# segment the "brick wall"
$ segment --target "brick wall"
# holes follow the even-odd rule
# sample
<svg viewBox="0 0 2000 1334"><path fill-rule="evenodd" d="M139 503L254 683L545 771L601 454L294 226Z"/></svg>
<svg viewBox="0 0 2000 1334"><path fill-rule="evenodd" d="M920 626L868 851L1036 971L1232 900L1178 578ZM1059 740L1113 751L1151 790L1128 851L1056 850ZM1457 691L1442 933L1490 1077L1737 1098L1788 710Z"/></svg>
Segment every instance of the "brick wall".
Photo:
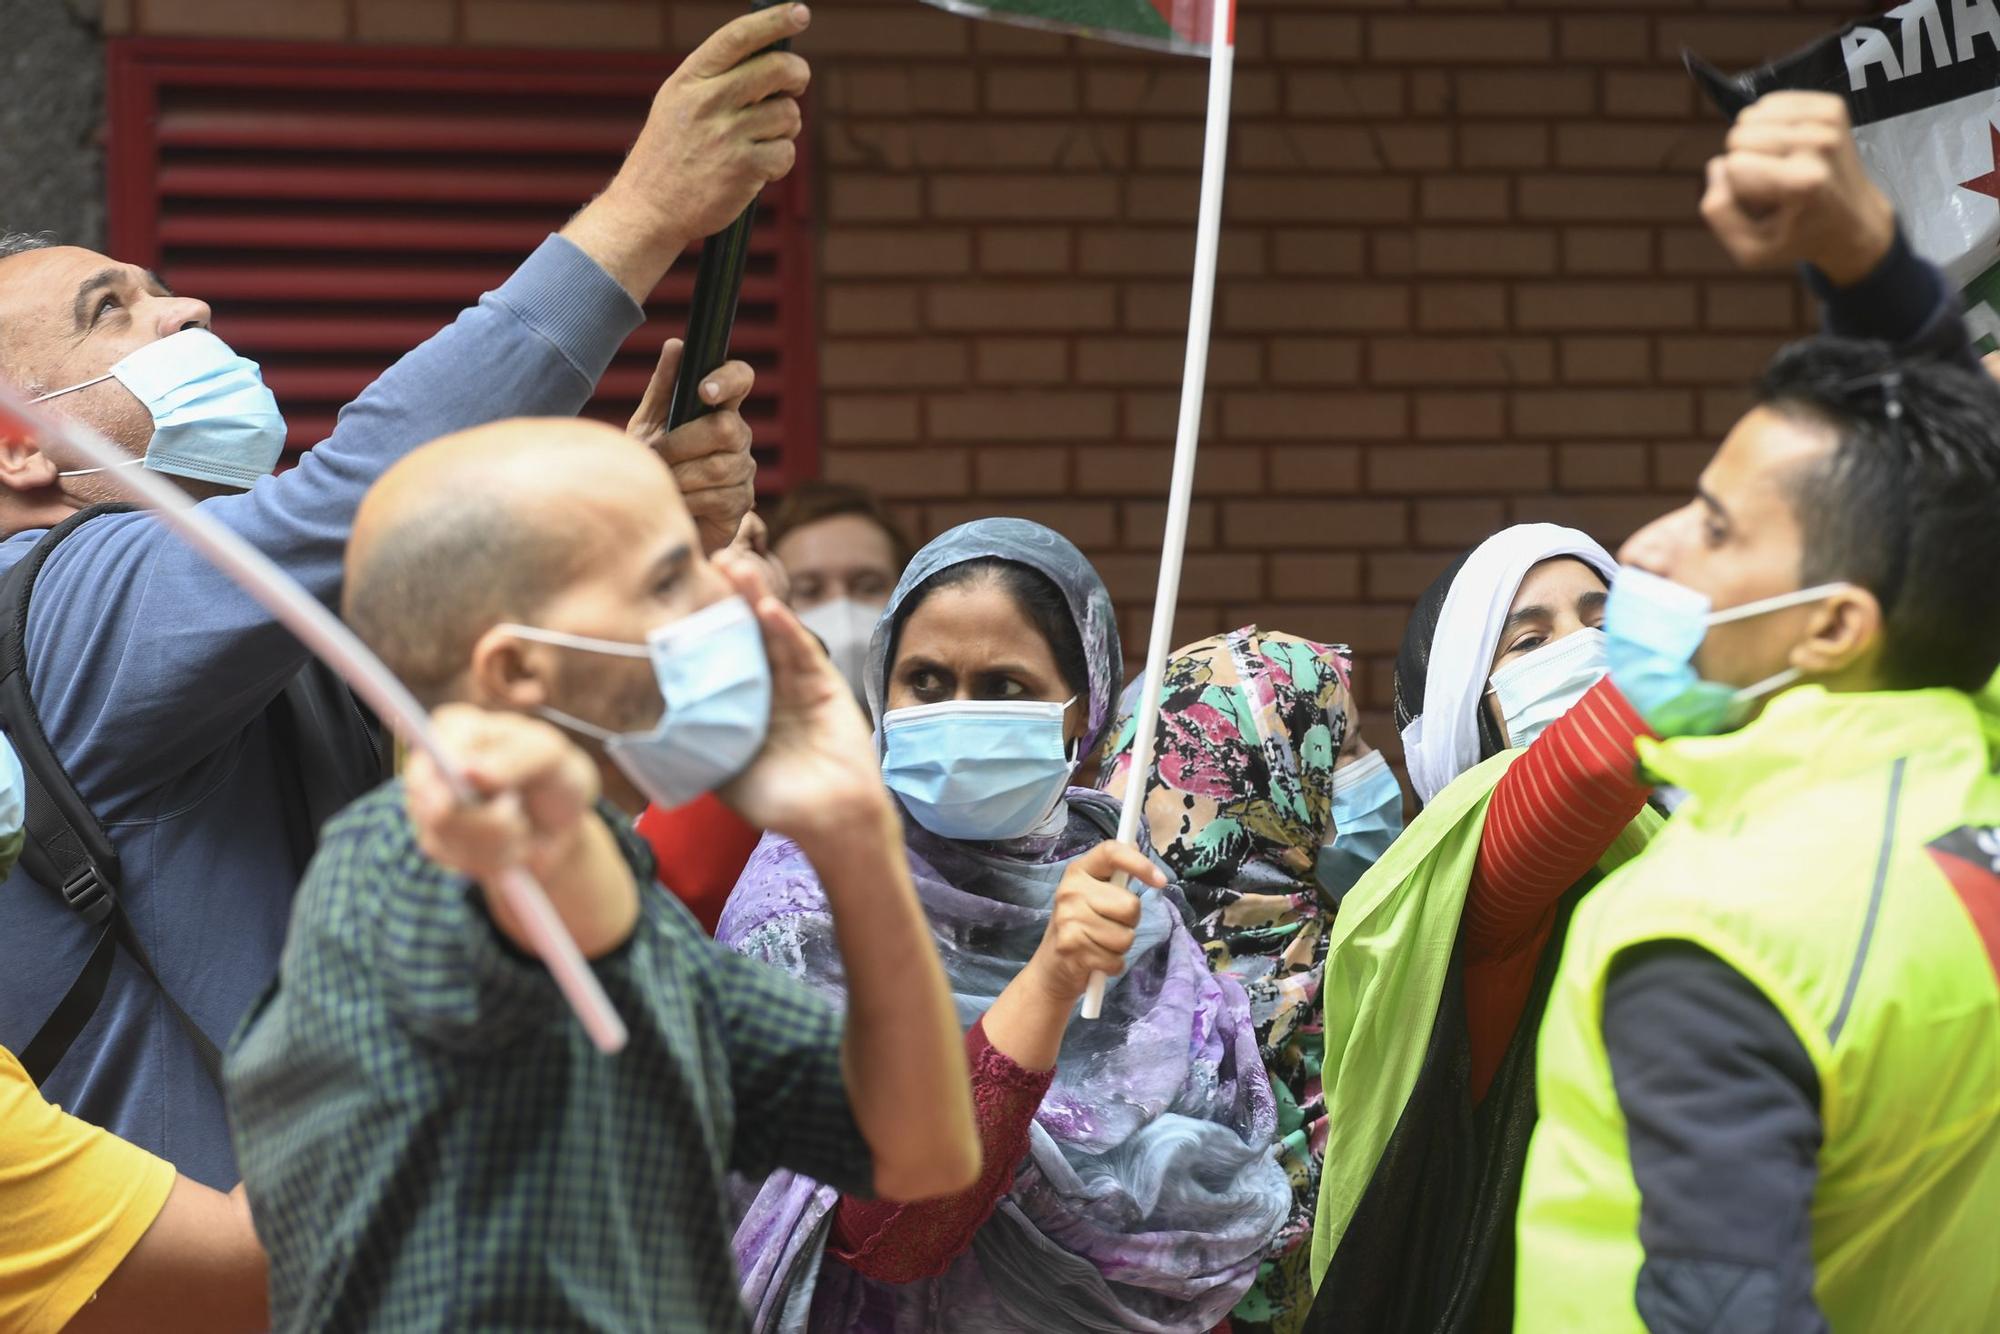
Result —
<svg viewBox="0 0 2000 1334"><path fill-rule="evenodd" d="M1178 635L1186 639L1246 620L1355 644L1375 739L1388 742L1389 665L1411 599L1456 551L1510 520L1575 522L1612 544L1684 490L1743 402L1741 386L1772 348L1810 317L1789 278L1744 278L1730 269L1695 217L1702 164L1720 139L1677 66L1683 43L1732 68L1783 52L1866 8L1847 0L1242 0L1235 131L1204 447ZM1144 643L1176 411L1201 137L1203 65L940 15L907 0L820 0L809 40L825 226L821 296L827 473L880 488L923 534L989 512L1021 513L1060 528L1096 557L1122 609L1135 663ZM636 0L109 0L111 30L327 39L685 49L736 6Z"/></svg>

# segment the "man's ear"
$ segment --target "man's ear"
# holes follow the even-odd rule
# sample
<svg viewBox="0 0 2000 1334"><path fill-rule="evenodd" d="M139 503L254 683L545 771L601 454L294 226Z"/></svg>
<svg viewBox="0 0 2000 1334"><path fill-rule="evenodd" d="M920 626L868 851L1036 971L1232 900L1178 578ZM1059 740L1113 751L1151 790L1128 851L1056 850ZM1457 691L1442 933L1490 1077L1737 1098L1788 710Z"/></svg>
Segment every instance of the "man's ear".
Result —
<svg viewBox="0 0 2000 1334"><path fill-rule="evenodd" d="M466 677L468 702L487 708L503 708L529 714L548 703L552 696L552 675L554 668L554 651L549 646L524 640L496 626L482 634L474 644Z"/></svg>
<svg viewBox="0 0 2000 1334"><path fill-rule="evenodd" d="M33 443L0 433L0 486L13 493L27 495L55 486L58 480L56 464Z"/></svg>
<svg viewBox="0 0 2000 1334"><path fill-rule="evenodd" d="M1831 594L1810 613L1807 634L1792 651L1790 664L1809 678L1835 677L1849 672L1878 653L1885 619L1880 604L1872 592L1857 585L1849 585Z"/></svg>

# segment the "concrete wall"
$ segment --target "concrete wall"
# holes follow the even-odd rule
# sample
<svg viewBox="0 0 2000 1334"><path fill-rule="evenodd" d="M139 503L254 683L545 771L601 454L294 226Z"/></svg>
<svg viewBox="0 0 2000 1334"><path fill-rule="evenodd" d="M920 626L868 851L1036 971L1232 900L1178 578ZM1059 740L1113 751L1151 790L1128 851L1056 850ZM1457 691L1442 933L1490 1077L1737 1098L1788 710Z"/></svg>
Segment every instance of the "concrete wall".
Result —
<svg viewBox="0 0 2000 1334"><path fill-rule="evenodd" d="M1584 525L1610 544L1677 499L1744 400L1741 387L1768 352L1811 317L1790 278L1736 275L1697 223L1701 164L1721 138L1678 68L1683 43L1730 67L1779 54L1862 10L1853 0L1242 0L1236 120L1206 446L1180 630L1183 639L1247 621L1356 644L1377 740L1388 740L1389 661L1413 596L1456 551L1508 521L1550 518ZM1098 559L1124 611L1129 644L1143 644L1176 405L1201 134L1202 65L941 15L910 0L821 0L804 49L818 70L809 112L819 147L824 210L821 308L828 473L880 487L924 534L980 513L1018 512L1060 527ZM298 39L686 50L737 5L639 0L111 0L113 30Z"/></svg>
<svg viewBox="0 0 2000 1334"><path fill-rule="evenodd" d="M52 231L65 240L93 246L101 244L103 232L102 161L95 142L102 118L103 84L98 5L95 0L0 0L0 231Z"/></svg>

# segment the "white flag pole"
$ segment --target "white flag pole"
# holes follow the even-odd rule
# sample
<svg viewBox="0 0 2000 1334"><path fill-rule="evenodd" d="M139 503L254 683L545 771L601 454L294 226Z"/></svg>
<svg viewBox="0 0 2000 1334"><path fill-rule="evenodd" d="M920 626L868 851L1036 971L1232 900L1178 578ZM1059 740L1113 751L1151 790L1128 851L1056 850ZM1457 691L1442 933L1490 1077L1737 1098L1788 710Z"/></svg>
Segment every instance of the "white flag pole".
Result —
<svg viewBox="0 0 2000 1334"><path fill-rule="evenodd" d="M61 440L80 460L100 468L243 589L356 690L405 743L428 754L463 802L477 798L456 762L444 752L423 708L402 683L339 619L264 554L202 512L192 499L162 476L131 465L129 456L83 424L36 409L0 380L0 430L11 416L40 441ZM621 1050L628 1038L626 1028L538 882L524 867L504 871L499 888L594 1043L607 1053Z"/></svg>
<svg viewBox="0 0 2000 1334"><path fill-rule="evenodd" d="M1129 773L1118 833L1118 840L1135 846L1152 768L1165 661L1171 650L1200 431L1219 249L1233 73L1235 0L1213 0L1209 88L1195 258L1183 387L1157 589ZM1081 1015L1092 1020L1100 1016L1107 978L1094 973L1085 994Z"/></svg>

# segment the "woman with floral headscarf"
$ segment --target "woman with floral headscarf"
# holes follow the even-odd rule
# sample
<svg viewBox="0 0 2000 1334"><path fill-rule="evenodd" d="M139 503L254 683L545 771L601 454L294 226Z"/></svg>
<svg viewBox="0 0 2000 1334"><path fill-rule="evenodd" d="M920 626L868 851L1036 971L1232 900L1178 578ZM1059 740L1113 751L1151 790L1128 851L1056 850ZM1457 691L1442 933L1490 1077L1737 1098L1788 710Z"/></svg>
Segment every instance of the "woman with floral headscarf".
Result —
<svg viewBox="0 0 2000 1334"><path fill-rule="evenodd" d="M1237 1332L1296 1329L1312 1303L1307 1250L1327 1132L1320 1082L1320 988L1329 924L1342 894L1391 842L1402 823L1402 791L1380 754L1363 746L1353 725L1349 660L1344 649L1249 626L1182 648L1169 658L1164 674L1156 758L1146 797L1145 826L1160 855L1178 877L1211 966L1247 988L1259 1047L1278 1103L1279 1157L1294 1189L1291 1209L1253 1286L1231 1316ZM1099 783L1121 801L1131 780L1136 685L1109 740Z"/></svg>
<svg viewBox="0 0 2000 1334"><path fill-rule="evenodd" d="M762 1184L735 1236L747 1303L758 1331L862 1331L866 1334L1044 1334L1051 1331L1209 1331L1237 1304L1286 1215L1292 1192L1271 1151L1276 1119L1242 987L1210 973L1163 873L1141 854L1114 844L1117 803L1067 780L1109 726L1123 667L1112 609L1101 580L1074 546L1040 525L1002 518L965 525L935 540L909 564L871 641L866 687L880 726L885 781L904 807L910 863L965 1024L986 1167L981 1183L959 1196L899 1207L846 1198L812 1180L779 1173ZM724 914L717 938L837 995L841 984L831 918L811 869L794 845L769 839L753 857ZM1101 1019L1071 1022L1091 969L1113 973ZM1136 898L1104 882L1121 869L1154 887Z"/></svg>

